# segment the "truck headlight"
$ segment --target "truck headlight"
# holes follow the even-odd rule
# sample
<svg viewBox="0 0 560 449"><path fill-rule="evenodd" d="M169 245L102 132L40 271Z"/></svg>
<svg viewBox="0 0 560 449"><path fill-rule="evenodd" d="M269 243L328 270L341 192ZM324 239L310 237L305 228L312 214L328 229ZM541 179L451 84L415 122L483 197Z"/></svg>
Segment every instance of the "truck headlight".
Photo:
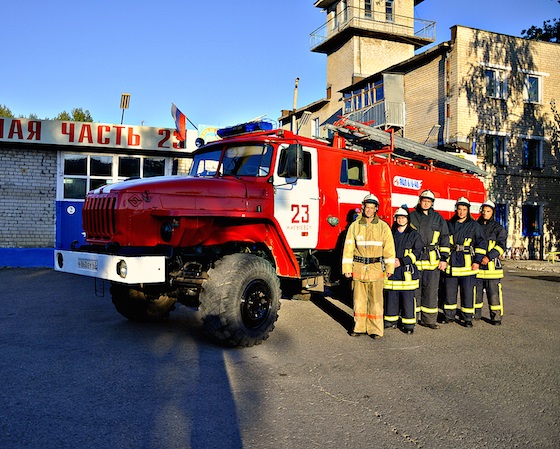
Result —
<svg viewBox="0 0 560 449"><path fill-rule="evenodd" d="M122 279L126 278L127 274L127 265L125 261L124 260L120 260L117 264L116 269L117 269L117 273Z"/></svg>
<svg viewBox="0 0 560 449"><path fill-rule="evenodd" d="M163 241L168 242L172 239L173 229L174 228L172 224L173 223L165 222L167 223L163 223L160 230L160 234Z"/></svg>

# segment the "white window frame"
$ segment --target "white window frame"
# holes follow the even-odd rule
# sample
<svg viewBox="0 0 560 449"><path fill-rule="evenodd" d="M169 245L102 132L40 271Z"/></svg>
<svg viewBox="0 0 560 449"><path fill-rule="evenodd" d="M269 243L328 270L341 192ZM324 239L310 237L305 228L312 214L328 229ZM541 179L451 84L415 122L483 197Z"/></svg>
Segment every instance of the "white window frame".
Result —
<svg viewBox="0 0 560 449"><path fill-rule="evenodd" d="M543 80L542 76L537 74L531 73L527 73L525 77L523 91L523 100L527 103L542 104L543 92ZM531 86L534 86L535 84L531 83L531 78L535 80L536 84L537 89L536 98L531 98Z"/></svg>
<svg viewBox="0 0 560 449"><path fill-rule="evenodd" d="M110 153L87 152L65 151L58 151L58 167L57 200L78 201L82 201L85 199L64 198L64 182L65 178L82 179L86 179L86 194L91 188L91 180L102 179L107 179L109 184L123 181L128 178L118 176L118 166L119 156L140 158L140 177L144 176L144 160L153 158L164 159L164 175L171 176L173 169L173 158L166 156L161 156L156 154L144 155L129 155ZM65 158L66 155L79 155L86 158L86 175L70 175L66 176L64 172ZM112 157L112 168L110 176L103 176L91 175L91 158L96 156L105 157Z"/></svg>
<svg viewBox="0 0 560 449"><path fill-rule="evenodd" d="M320 118L318 117L316 117L312 119L312 130L311 128L312 137L320 137Z"/></svg>
<svg viewBox="0 0 560 449"><path fill-rule="evenodd" d="M484 140L484 151L485 161L495 166L505 167L509 165L509 153L508 146L510 141L508 133L487 131L482 133ZM486 158L487 154L486 149L486 141L488 137L503 139L503 150L500 151L501 158L497 158L497 152L495 146L494 146L492 154L492 160L487 160Z"/></svg>
<svg viewBox="0 0 560 449"><path fill-rule="evenodd" d="M395 21L395 1L393 0L386 0L385 5L385 11L386 21L390 23L394 23Z"/></svg>
<svg viewBox="0 0 560 449"><path fill-rule="evenodd" d="M485 83L486 93L486 97L506 100L508 97L508 83L509 75L512 69L510 66L503 65L485 62L478 62L484 68L483 77ZM489 81L485 71L492 71L494 74L494 86L493 93L488 92L490 91Z"/></svg>
<svg viewBox="0 0 560 449"><path fill-rule="evenodd" d="M543 160L543 145L544 137L527 135L520 135L519 138L521 139L522 149L522 167L526 169L535 169L539 170L544 167ZM532 141L536 142L538 146L537 151L537 165L535 166L526 165L525 162L526 161L525 156L525 141Z"/></svg>
<svg viewBox="0 0 560 449"><path fill-rule="evenodd" d="M506 100L508 95L507 82L507 71L501 70L494 68L486 67L484 75L485 79L486 87L486 96L492 98ZM493 73L493 77L491 80L488 76L488 72Z"/></svg>
<svg viewBox="0 0 560 449"><path fill-rule="evenodd" d="M373 0L365 0L364 3L364 17L369 19L373 18Z"/></svg>

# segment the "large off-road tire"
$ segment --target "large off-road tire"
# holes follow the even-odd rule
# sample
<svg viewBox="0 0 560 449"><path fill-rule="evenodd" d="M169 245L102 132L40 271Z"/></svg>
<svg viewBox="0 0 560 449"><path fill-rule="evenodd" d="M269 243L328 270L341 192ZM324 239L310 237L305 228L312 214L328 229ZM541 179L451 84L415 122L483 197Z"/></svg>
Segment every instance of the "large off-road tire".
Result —
<svg viewBox="0 0 560 449"><path fill-rule="evenodd" d="M119 313L131 321L156 321L164 319L168 317L170 311L173 310L176 300L165 295L159 295L157 294L151 295L126 285L113 283L111 287L112 302Z"/></svg>
<svg viewBox="0 0 560 449"><path fill-rule="evenodd" d="M202 316L205 331L212 339L225 346L242 346L249 347L260 343L267 338L272 330L277 319L281 296L280 283L271 264L262 258L249 254L232 254L224 257L216 262L214 267L208 271L208 279L203 283L200 298L200 312Z"/></svg>

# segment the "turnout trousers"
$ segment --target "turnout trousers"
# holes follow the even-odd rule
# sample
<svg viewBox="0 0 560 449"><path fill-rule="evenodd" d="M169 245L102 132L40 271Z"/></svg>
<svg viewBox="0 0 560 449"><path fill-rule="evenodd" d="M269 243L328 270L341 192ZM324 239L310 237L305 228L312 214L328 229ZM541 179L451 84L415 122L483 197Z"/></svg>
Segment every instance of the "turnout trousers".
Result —
<svg viewBox="0 0 560 449"><path fill-rule="evenodd" d="M445 277L445 302L444 306L445 316L448 320L454 320L457 314L458 304L458 288L460 291L461 304L460 311L460 317L466 322L472 322L474 314L474 303L476 292L476 284L477 282L476 275L462 276L448 276Z"/></svg>
<svg viewBox="0 0 560 449"><path fill-rule="evenodd" d="M475 319L480 319L482 314L483 302L483 293L486 292L487 299L489 310L491 320L495 322L501 321L503 314L503 304L501 279L483 279L477 278L476 298L475 309Z"/></svg>
<svg viewBox="0 0 560 449"><path fill-rule="evenodd" d="M369 335L375 334L383 337L384 326L383 315L383 277L378 280L366 281L353 280L353 287L354 317L354 332L359 333L366 333Z"/></svg>
<svg viewBox="0 0 560 449"><path fill-rule="evenodd" d="M385 290L385 324L389 326L397 324L400 315L401 319L401 323L404 330L413 330L415 326L416 320L415 290Z"/></svg>
<svg viewBox="0 0 560 449"><path fill-rule="evenodd" d="M416 291L416 301L418 310L417 310L419 321L421 321L425 324L436 324L438 312L438 293L440 278L440 269L435 269L433 270L419 270L419 287Z"/></svg>

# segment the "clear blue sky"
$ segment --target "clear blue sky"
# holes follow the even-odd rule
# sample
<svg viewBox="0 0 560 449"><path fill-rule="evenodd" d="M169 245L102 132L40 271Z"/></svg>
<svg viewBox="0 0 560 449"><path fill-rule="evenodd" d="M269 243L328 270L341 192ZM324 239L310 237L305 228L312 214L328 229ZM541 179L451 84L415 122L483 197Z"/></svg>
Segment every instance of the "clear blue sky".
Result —
<svg viewBox="0 0 560 449"><path fill-rule="evenodd" d="M16 116L34 113L40 118L52 118L62 111L77 108L88 109L96 122L121 123L120 97L123 92L131 93L130 109L126 110L124 120L126 124L165 127L174 127L170 112L172 101L195 123L221 126L230 125L262 115L275 120L280 116L280 110L292 108L294 79L300 77L298 107L325 97L326 55L310 52L310 33L325 22L325 14L313 6L315 0L245 0L241 1L221 0L208 1L180 0L95 0L87 2L72 0L38 0L16 1L0 0L2 15L2 66L0 70L0 103L9 107ZM544 20L560 17L560 6L556 0L426 0L416 7L416 17L436 21L437 43L450 39L450 27L457 24L517 36L532 25L541 26Z"/></svg>

